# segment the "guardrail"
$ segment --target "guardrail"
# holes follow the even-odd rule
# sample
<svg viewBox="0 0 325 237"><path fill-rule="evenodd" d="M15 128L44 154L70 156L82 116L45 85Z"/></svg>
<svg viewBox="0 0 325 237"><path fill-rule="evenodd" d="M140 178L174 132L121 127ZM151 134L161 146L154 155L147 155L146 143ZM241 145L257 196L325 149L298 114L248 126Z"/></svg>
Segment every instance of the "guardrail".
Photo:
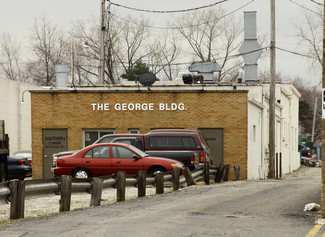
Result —
<svg viewBox="0 0 325 237"><path fill-rule="evenodd" d="M58 178L35 180L15 180L8 182L0 183L0 204L6 204L10 201L10 220L24 218L25 202L25 197L38 197L51 195L61 195L59 212L70 211L71 199L72 193L91 193L90 206L99 206L103 189L116 188L116 198L117 202L125 201L125 193L126 187L135 186L138 188L138 197L142 197L146 195L146 187L149 185L156 185L156 194L160 194L164 193L164 188L166 184L173 187L173 191L177 191L181 187L195 185L198 179L203 180L206 185L209 185L211 178L216 182L221 182L222 176L224 181L228 181L230 165L221 165L217 168L206 165L202 168L191 172L188 168L182 170L182 176L179 168L175 168L173 172L159 173L155 175L148 175L145 170L140 170L138 175L126 175L125 172L119 172L115 175L96 177L89 179L76 179L69 176L63 176ZM239 180L239 166L235 165L235 180Z"/></svg>

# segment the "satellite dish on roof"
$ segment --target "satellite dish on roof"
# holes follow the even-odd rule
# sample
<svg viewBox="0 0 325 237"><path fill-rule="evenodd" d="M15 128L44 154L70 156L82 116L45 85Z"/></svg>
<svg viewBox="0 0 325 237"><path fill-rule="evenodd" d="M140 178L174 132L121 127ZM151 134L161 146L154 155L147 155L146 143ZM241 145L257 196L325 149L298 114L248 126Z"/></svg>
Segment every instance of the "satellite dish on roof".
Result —
<svg viewBox="0 0 325 237"><path fill-rule="evenodd" d="M153 73L149 72L145 73L144 73L139 76L138 80L143 86L147 86L149 87L156 81L156 77Z"/></svg>

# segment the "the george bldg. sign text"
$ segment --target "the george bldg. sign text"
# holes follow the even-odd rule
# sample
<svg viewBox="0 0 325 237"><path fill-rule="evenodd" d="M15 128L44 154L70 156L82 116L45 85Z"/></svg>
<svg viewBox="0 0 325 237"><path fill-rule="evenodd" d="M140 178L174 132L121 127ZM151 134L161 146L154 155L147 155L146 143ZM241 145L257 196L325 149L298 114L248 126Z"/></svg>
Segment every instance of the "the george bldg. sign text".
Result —
<svg viewBox="0 0 325 237"><path fill-rule="evenodd" d="M178 111L176 110L182 111L187 110L185 107L184 103L132 103L120 103L112 104L112 105L108 103L91 103L92 109L94 111L108 111L112 110L119 111L152 111L156 110L163 111Z"/></svg>

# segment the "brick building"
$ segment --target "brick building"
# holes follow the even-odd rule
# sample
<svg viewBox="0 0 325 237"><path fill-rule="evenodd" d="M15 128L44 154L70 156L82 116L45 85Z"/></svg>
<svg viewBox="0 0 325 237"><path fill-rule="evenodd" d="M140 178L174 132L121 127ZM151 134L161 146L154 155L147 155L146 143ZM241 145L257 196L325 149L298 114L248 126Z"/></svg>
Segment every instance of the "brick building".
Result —
<svg viewBox="0 0 325 237"><path fill-rule="evenodd" d="M68 90L31 90L32 141L33 159L33 178L44 178L52 176L50 169L53 153L66 150L76 150L90 144L102 135L109 133L127 133L134 132L145 133L157 128L172 128L199 129L205 134L213 151L214 163L221 163L233 165L240 164L241 179L253 179L266 178L268 169L268 152L267 148L268 140L267 132L268 104L268 85L258 85L254 86L240 85L236 87L215 85L200 86L182 85L155 85L150 88L140 86L123 86L89 88L76 88ZM283 170L285 174L299 167L299 155L297 151L298 105L299 94L292 85L277 85L277 98L278 138L278 151L283 153ZM233 178L233 167L229 178ZM289 141L292 134L294 141ZM297 118L292 121L291 117Z"/></svg>

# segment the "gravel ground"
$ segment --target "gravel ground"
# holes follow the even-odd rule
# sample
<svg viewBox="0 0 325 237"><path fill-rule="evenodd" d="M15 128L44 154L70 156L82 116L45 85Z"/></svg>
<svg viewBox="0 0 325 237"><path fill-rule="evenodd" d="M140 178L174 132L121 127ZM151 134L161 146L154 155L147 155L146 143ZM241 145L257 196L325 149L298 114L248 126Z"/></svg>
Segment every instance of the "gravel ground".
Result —
<svg viewBox="0 0 325 237"><path fill-rule="evenodd" d="M37 198L29 198L25 200L25 218L30 218L54 214L59 212L59 205L60 195L52 196ZM302 167L290 174L285 175L282 179L288 179L300 177L311 176L317 176L321 179L321 168L318 168L302 166ZM83 193L81 194L72 194L71 201L71 210L85 208L89 207L90 199L90 194ZM107 189L103 191L101 205L105 205L116 202L116 189ZM8 221L10 213L10 204L2 205L0 203L0 224ZM131 187L126 188L126 200L133 199L137 197L137 188ZM223 183L220 185L230 186L234 185L235 186L240 185L241 182L264 182L259 180L257 181L232 181ZM147 188L146 193L148 195L155 195L156 190L153 186L152 188ZM172 192L172 188L165 188L165 193ZM203 185L202 181L195 186ZM193 186L187 188L197 188Z"/></svg>
<svg viewBox="0 0 325 237"><path fill-rule="evenodd" d="M26 198L25 203L25 218L30 218L48 215L60 212L59 211L59 207L60 195L52 195L36 198ZM91 195L87 193L76 193L71 195L71 210L85 208L89 207ZM103 190L102 196L101 205L105 205L116 202L116 189L111 188ZM10 204L0 205L0 225L2 221L3 222L8 221L10 216ZM126 187L126 201L137 197L138 189L134 187ZM146 189L146 195L155 195L156 191L155 187L151 187ZM172 191L172 188L165 188L164 191L166 193Z"/></svg>

